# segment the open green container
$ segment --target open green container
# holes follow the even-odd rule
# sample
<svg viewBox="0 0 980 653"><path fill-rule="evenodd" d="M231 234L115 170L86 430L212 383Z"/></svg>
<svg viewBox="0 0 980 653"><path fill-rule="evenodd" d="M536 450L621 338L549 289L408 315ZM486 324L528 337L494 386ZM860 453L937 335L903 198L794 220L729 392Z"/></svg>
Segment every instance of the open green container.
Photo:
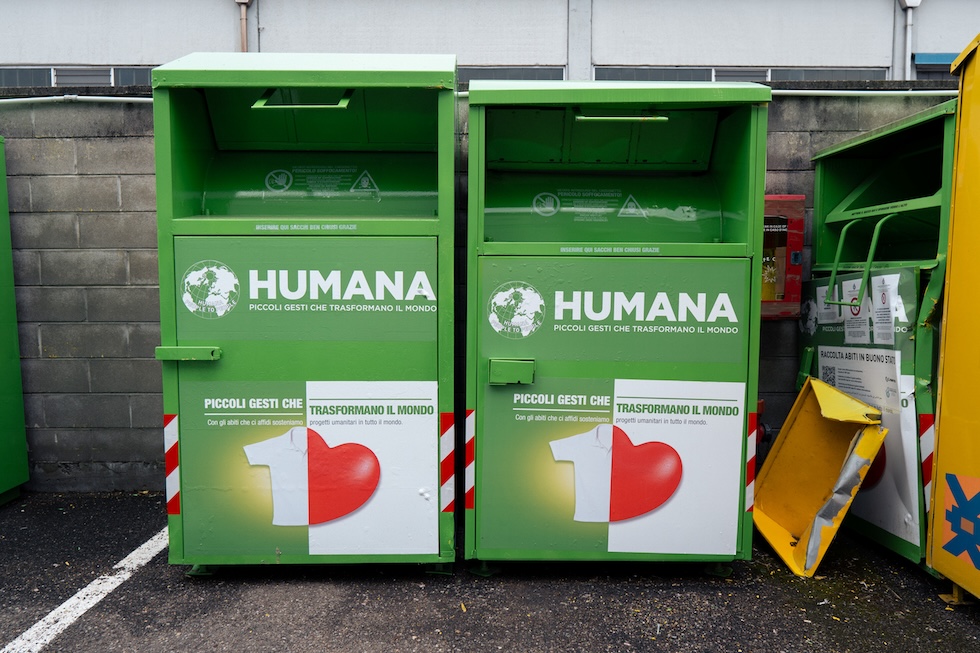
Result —
<svg viewBox="0 0 980 653"><path fill-rule="evenodd" d="M882 425L890 431L870 473L855 499L846 523L916 563L925 560L927 517L930 509L943 291L945 282L951 206L957 100L949 100L816 153L815 167L813 275L804 287L801 323L801 345L804 351L803 375L811 374L882 411Z"/></svg>

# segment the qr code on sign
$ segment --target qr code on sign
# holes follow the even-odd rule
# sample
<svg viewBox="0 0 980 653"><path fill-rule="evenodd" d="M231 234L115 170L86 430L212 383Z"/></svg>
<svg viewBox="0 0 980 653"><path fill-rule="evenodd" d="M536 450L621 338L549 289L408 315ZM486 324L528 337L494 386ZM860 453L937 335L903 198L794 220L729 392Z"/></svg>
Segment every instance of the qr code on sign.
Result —
<svg viewBox="0 0 980 653"><path fill-rule="evenodd" d="M835 386L836 384L836 366L821 366L821 380L830 385Z"/></svg>

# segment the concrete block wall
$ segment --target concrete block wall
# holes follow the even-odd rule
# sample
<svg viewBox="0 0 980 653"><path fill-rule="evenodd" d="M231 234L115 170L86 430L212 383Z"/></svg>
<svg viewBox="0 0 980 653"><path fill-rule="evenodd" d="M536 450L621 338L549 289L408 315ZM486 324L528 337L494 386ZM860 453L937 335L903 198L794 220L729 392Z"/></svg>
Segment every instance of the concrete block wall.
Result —
<svg viewBox="0 0 980 653"><path fill-rule="evenodd" d="M152 113L150 104L66 103L0 106L0 135L5 137L17 301L31 473L28 489L46 491L163 489L161 370L153 355L159 336ZM767 192L806 194L808 227L812 217L813 171L810 158L818 150L943 101L946 97L814 97L776 96L769 112ZM763 323L760 368L760 395L766 402L765 421L778 429L795 398L798 337L797 322L783 320ZM457 194L458 239L465 235L467 126L465 103L460 107Z"/></svg>
<svg viewBox="0 0 980 653"><path fill-rule="evenodd" d="M6 140L7 179L31 476L28 488L39 490L100 490L160 488L163 480L161 423L162 407L160 365L152 358L159 339L159 313L152 118L151 104L39 103L0 106L0 132Z"/></svg>

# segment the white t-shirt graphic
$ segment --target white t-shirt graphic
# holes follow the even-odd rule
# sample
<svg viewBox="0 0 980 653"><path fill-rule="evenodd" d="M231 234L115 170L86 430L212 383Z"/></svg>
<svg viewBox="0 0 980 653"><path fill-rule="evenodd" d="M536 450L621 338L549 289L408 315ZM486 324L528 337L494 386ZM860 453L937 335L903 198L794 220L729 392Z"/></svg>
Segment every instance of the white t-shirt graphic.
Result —
<svg viewBox="0 0 980 653"><path fill-rule="evenodd" d="M574 463L575 495L575 510L573 520L581 522L609 522L610 516L611 471L612 463L613 426L609 424L601 424L590 431L549 443L555 461L568 461Z"/></svg>
<svg viewBox="0 0 980 653"><path fill-rule="evenodd" d="M679 484L682 473L682 463L675 449L663 442L651 442L635 445L629 435L620 428L609 424L601 424L591 431L550 443L555 461L571 461L574 465L575 487L575 505L574 520L584 522L617 522L634 518L658 508L673 495Z"/></svg>
<svg viewBox="0 0 980 653"><path fill-rule="evenodd" d="M250 465L264 465L269 467L271 480L273 505L273 524L279 526L309 525L309 478L308 455L308 429L304 427L294 427L282 435L243 447Z"/></svg>

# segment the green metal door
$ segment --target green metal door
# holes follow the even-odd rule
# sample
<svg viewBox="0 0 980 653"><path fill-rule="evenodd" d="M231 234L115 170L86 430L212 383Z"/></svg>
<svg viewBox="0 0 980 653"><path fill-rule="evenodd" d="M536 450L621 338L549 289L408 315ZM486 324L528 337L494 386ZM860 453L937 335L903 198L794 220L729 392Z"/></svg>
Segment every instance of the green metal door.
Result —
<svg viewBox="0 0 980 653"><path fill-rule="evenodd" d="M439 436L437 318L437 249L435 237L180 237L174 239L177 346L170 350L178 362L180 441L180 499L184 559L200 563L255 561L312 562L320 555L380 558L439 554Z"/></svg>
<svg viewBox="0 0 980 653"><path fill-rule="evenodd" d="M734 557L741 543L745 474L750 338L750 263L749 259L688 258L497 256L479 258L477 336L476 555L484 559L631 559L677 557Z"/></svg>

